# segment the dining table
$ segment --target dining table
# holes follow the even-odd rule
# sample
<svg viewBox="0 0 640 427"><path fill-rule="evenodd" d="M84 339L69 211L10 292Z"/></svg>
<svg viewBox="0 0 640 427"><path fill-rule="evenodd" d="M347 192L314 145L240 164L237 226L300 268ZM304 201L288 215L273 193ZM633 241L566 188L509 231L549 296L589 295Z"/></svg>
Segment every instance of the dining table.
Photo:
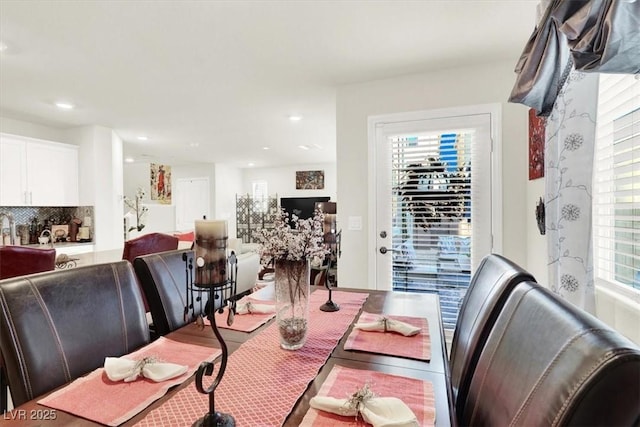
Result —
<svg viewBox="0 0 640 427"><path fill-rule="evenodd" d="M310 410L310 400L317 395L336 367L382 373L427 382L432 385L435 426L456 426L453 405L449 367L438 294L432 293L415 293L339 287L333 289L334 301L341 304L338 295L365 294L363 303L332 350L311 379L280 425L297 426L301 424ZM407 316L426 319L430 353L426 360L372 352L345 349L359 316L367 313L389 316ZM11 426L93 426L101 424L59 409L54 409L39 403L44 396L40 396L2 415L0 424ZM243 369L231 369L234 361L233 354L248 346L256 339L264 335L276 319L272 318L251 332L246 332L225 328L218 328L229 351L228 367L220 385L226 381L233 382L233 378L228 378ZM155 414L191 388L195 389L195 375L190 375L182 383L171 388L163 395L120 425L131 426L144 422L150 414ZM197 345L211 348L212 353L221 347L211 327L202 328L190 323L166 335L165 338L182 343ZM249 398L244 402L237 402L236 408L256 404ZM256 350L255 363L260 365L262 354ZM297 351L287 351L287 357L296 358ZM312 293L326 293L326 289L317 287ZM191 425L196 419L183 420L185 425ZM207 412L208 406L203 404L201 417ZM274 389L272 399L277 399L278 391ZM398 397L402 398L403 390L398 390ZM279 342L273 341L273 347L279 347ZM186 418L194 415L185 414ZM220 359L216 359L218 367Z"/></svg>

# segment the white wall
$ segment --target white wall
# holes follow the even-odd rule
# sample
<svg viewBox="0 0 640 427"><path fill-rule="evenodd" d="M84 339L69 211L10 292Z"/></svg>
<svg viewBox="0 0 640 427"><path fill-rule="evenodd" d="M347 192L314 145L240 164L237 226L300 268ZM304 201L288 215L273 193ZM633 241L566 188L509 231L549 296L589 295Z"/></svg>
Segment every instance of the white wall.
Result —
<svg viewBox="0 0 640 427"><path fill-rule="evenodd" d="M216 205L215 193L216 171L216 165L212 163L197 163L199 164L179 165L172 166L172 177L174 184L178 179L197 178L201 178L205 177L209 179L210 187L210 205L209 210L211 214L215 213ZM175 221L172 230L175 229ZM176 203L173 200L172 203Z"/></svg>
<svg viewBox="0 0 640 427"><path fill-rule="evenodd" d="M5 117L0 117L0 132L5 133L30 137L57 142L75 144L75 142L69 136L69 132L65 129L46 126L28 122Z"/></svg>
<svg viewBox="0 0 640 427"><path fill-rule="evenodd" d="M79 153L79 176L80 200L81 204L94 206L93 238L95 250L99 251L122 248L124 239L122 215L123 175L122 169L123 157L123 142L115 132L109 128L98 126L88 126L69 130L69 138L80 146Z"/></svg>
<svg viewBox="0 0 640 427"><path fill-rule="evenodd" d="M156 232L168 233L175 229L175 208L173 204L161 204L157 201L150 200L151 189L150 188L150 163L125 163L123 166L123 195L134 201L139 187L146 193L142 203L148 208L148 212L143 216L142 221L145 226L143 230L139 232L135 230L130 231L127 236L128 239L134 238L140 235ZM132 210L125 204L123 204L123 215ZM172 167L172 177L174 172ZM129 225L135 225L134 222Z"/></svg>
<svg viewBox="0 0 640 427"><path fill-rule="evenodd" d="M229 236L234 238L236 234L235 199L236 193L241 193L243 186L241 170L224 164L200 163L201 164L179 165L171 166L171 174L173 183L180 179L205 177L209 179L211 196L210 205L211 219L228 219ZM128 197L133 198L138 187L144 188L146 195L144 202L149 208L146 227L140 234L152 232L171 232L176 229L175 216L175 197L170 205L165 205L149 199L150 193L150 163L132 163L125 165L124 170L125 193Z"/></svg>
<svg viewBox="0 0 640 427"><path fill-rule="evenodd" d="M367 251L375 250L374 243L369 241L367 212L369 200L368 190L368 147L367 120L368 116L462 106L497 103L502 103L502 128L503 232L503 254L526 267L527 261L526 222L534 220L533 214L526 211L527 147L526 107L507 103L515 77L513 70L517 59L467 68L441 70L435 72L340 87L337 94L337 168L339 209L338 220L344 223L350 215L363 217L362 231L343 230L342 253L339 270L342 285L358 287L371 287L373 282L367 263Z"/></svg>
<svg viewBox="0 0 640 427"><path fill-rule="evenodd" d="M282 197L314 197L329 196L332 201L337 201L337 178L336 163L320 163L316 164L307 164L291 166L286 166L274 168L247 168L242 170L244 185L242 190L243 194L252 194L252 181L267 181L269 194L273 195L277 194L279 198ZM321 190L297 190L295 187L296 171L308 171L311 170L324 170L325 178L325 188Z"/></svg>
<svg viewBox="0 0 640 427"><path fill-rule="evenodd" d="M228 233L230 238L234 238L237 236L236 229L236 194L242 193L243 185L243 177L242 170L238 168L222 164L215 164L215 184L214 188L215 202L215 206L214 215L212 219L227 220L228 224Z"/></svg>
<svg viewBox="0 0 640 427"><path fill-rule="evenodd" d="M528 218L526 222L527 242L527 268L539 282L546 283L548 275L547 268L547 264L548 260L546 235L541 235L538 229L535 217L536 204L541 196L545 200L544 190L545 191L544 177L536 180L528 181L526 188L526 213Z"/></svg>
<svg viewBox="0 0 640 427"><path fill-rule="evenodd" d="M336 163L328 163L309 164L272 168L252 168L240 169L224 164L201 164L172 166L172 178L174 183L178 179L187 178L208 177L211 184L211 205L212 219L224 219L228 221L229 237L236 237L236 216L235 205L236 195L252 193L251 182L257 180L263 180L268 182L269 194L276 194L280 197L300 197L329 196L333 201L337 200ZM174 209L170 212L166 212L168 205L161 205L154 201L149 200L150 163L132 163L124 165L124 194L130 197L134 197L137 187L142 187L148 193L144 203L150 208L147 218L146 227L140 234L144 234L152 231L167 232L175 230L175 205L169 205ZM295 190L295 172L301 170L325 170L325 188L321 190Z"/></svg>
<svg viewBox="0 0 640 427"><path fill-rule="evenodd" d="M150 163L125 163L123 166L123 195L133 200L136 194L137 188L142 188L145 192L145 196L144 200L145 204L150 204ZM123 209L127 210L126 205Z"/></svg>
<svg viewBox="0 0 640 427"><path fill-rule="evenodd" d="M124 194L132 200L135 196L138 188L143 188L145 195L143 202L149 209L145 218L145 228L138 234L145 234L153 232L171 233L176 230L175 197L170 204L164 204L150 199L151 192L150 183L150 163L141 162L139 163L128 163L124 165ZM171 168L171 178L174 185L178 179L200 177L205 177L209 178L210 183L214 181L214 173L215 169L213 164L173 165L168 164ZM125 205L123 214L129 210ZM210 207L210 211L213 212L213 201ZM139 233L134 233L129 236L133 237ZM175 191L175 184L171 190Z"/></svg>

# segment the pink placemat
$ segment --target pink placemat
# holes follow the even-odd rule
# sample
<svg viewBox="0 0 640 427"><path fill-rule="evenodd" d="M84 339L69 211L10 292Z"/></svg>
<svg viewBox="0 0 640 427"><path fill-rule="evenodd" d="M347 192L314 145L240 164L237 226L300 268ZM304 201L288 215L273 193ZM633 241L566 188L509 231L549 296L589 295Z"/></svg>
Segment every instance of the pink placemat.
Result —
<svg viewBox="0 0 640 427"><path fill-rule="evenodd" d="M372 371L347 368L340 366L334 366L319 391L317 395L338 398L346 398L368 383L371 390L379 397L396 397L402 400L414 413L420 426L433 426L435 422L435 395L431 381L425 381ZM300 427L332 427L338 425L371 425L360 421L360 424L356 423L354 417L346 417L310 408L301 423Z"/></svg>
<svg viewBox="0 0 640 427"><path fill-rule="evenodd" d="M157 383L147 379L139 379L130 383L109 381L102 367L85 376L78 379L59 390L38 401L38 403L52 408L68 412L87 419L111 426L116 426L121 424L134 416L159 398L163 396L170 387L182 383L196 371L201 362L206 360L211 361L220 355L221 351L217 349L174 341L167 338L162 337L152 343L126 356L127 358L138 359L149 356L153 356L160 360L188 366L188 371L181 376L162 382Z"/></svg>
<svg viewBox="0 0 640 427"><path fill-rule="evenodd" d="M228 307L226 307L222 313L215 312L216 325L220 328L235 330L243 332L251 332L264 324L275 316L275 313L260 314L256 313L237 315L234 316L234 320L231 326L227 325L227 319ZM204 319L205 325L210 326L210 321L206 318ZM265 301L254 301L258 304L267 304Z"/></svg>
<svg viewBox="0 0 640 427"><path fill-rule="evenodd" d="M355 350L388 355L397 356L421 360L429 361L431 356L430 345L430 339L427 319L414 317L387 315L383 315L388 318L401 321L412 325L422 329L417 335L407 337L400 334L389 332L379 332L365 331L354 328L348 337L344 345L344 350ZM380 319L382 315L363 312L356 323L363 323L374 322Z"/></svg>
<svg viewBox="0 0 640 427"><path fill-rule="evenodd" d="M319 311L319 306L327 301L328 291L317 291L310 295L310 326L306 343L301 349L294 351L280 349L277 326L274 322L257 335L243 344L229 356L226 372L215 394L216 410L233 415L238 426L281 426L298 399L305 391L308 385L315 377L359 311L367 297L367 293L333 292L333 300L342 306L340 311L331 313ZM208 411L208 396L198 393L194 386L181 390L159 407L150 412L138 425L143 426L189 426Z"/></svg>

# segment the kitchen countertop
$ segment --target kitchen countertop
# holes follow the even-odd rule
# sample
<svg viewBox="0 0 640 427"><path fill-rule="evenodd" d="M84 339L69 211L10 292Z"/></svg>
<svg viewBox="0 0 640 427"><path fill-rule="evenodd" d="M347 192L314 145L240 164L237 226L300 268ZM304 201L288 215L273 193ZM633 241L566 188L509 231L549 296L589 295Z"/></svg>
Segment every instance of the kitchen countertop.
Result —
<svg viewBox="0 0 640 427"><path fill-rule="evenodd" d="M58 256L62 254L65 254L69 256L75 256L80 254L84 254L93 252L95 247L93 242L61 242L52 244L51 243L45 244L36 244L22 245L34 249L50 249L52 248L56 250L56 255Z"/></svg>
<svg viewBox="0 0 640 427"><path fill-rule="evenodd" d="M51 248L57 249L72 248L80 247L93 248L94 242L57 242L59 243L35 244L21 245L30 248L50 249Z"/></svg>
<svg viewBox="0 0 640 427"><path fill-rule="evenodd" d="M57 254L56 263L56 269L62 269L73 268L81 266L119 261L122 259L123 249L110 249L112 250L92 251L69 253L61 252Z"/></svg>

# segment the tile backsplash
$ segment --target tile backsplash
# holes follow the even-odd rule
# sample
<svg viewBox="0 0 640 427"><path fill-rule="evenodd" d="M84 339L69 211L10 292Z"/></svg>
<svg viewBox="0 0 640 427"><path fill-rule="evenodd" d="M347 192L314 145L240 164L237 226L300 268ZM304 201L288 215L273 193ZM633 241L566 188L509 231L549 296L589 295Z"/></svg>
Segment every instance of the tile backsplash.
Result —
<svg viewBox="0 0 640 427"><path fill-rule="evenodd" d="M60 225L69 224L73 218L78 218L84 223L82 224L91 227L90 235L93 236L94 216L94 206L66 207L36 207L32 206L26 207L6 207L2 206L0 209L0 234L3 235L9 233L9 216L13 217L16 230L16 233L20 234L20 230L27 228L27 230L32 223L35 217L38 225L44 226L44 224L53 225Z"/></svg>

